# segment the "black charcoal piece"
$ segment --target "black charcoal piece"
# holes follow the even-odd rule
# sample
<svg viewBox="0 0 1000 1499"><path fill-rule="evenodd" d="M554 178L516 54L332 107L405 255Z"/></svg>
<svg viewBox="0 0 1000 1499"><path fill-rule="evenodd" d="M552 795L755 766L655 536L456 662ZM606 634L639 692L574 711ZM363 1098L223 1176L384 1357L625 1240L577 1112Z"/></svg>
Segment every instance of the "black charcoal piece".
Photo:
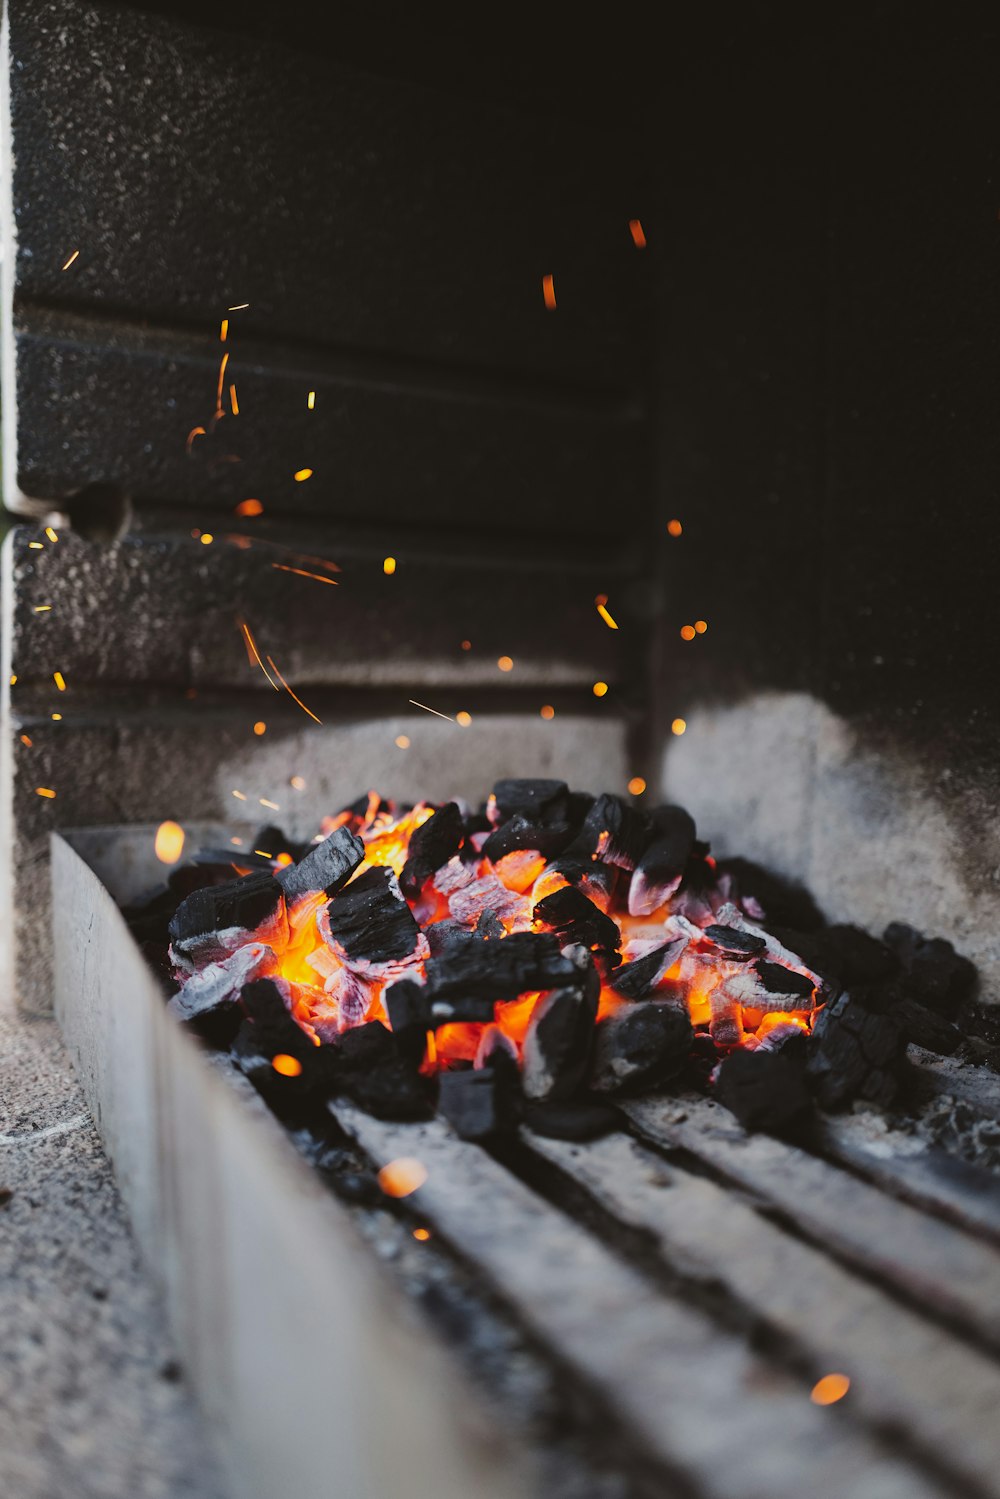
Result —
<svg viewBox="0 0 1000 1499"><path fill-rule="evenodd" d="M474 935L478 938L484 940L494 940L502 938L506 935L506 931L501 920L495 911L491 909L486 909L481 913L474 930Z"/></svg>
<svg viewBox="0 0 1000 1499"><path fill-rule="evenodd" d="M574 888L579 888L591 899L596 893L611 900L619 879L620 871L612 866L593 859L588 855L581 858L568 852L550 863L550 870L566 879Z"/></svg>
<svg viewBox="0 0 1000 1499"><path fill-rule="evenodd" d="M578 984L544 995L535 1006L524 1038L522 1072L522 1085L525 1096L537 1102L563 1102L572 1098L586 1078L595 1036L595 1026L600 990L600 977L592 965Z"/></svg>
<svg viewBox="0 0 1000 1499"><path fill-rule="evenodd" d="M529 991L550 989L571 984L578 979L579 971L572 959L561 954L558 940L549 933L514 933L500 939L471 943L451 950L427 962L425 971L432 1002L432 1013L439 1014L439 1004L449 1001L485 1000L491 1002L512 1000ZM441 1013L440 1020L478 1017ZM483 1018L492 1019L492 1012Z"/></svg>
<svg viewBox="0 0 1000 1499"><path fill-rule="evenodd" d="M812 1102L806 1085L804 1067L789 1056L761 1050L752 1051L738 1050L722 1061L719 1066L714 1095L739 1121L748 1132L762 1131L780 1133L805 1120L811 1111Z"/></svg>
<svg viewBox="0 0 1000 1499"><path fill-rule="evenodd" d="M704 929L704 937L718 947L724 956L731 961L746 961L767 949L766 940L762 937L728 926L713 924Z"/></svg>
<svg viewBox="0 0 1000 1499"><path fill-rule="evenodd" d="M881 983L898 971L898 960L890 948L857 926L842 924L828 927L816 934L822 947L824 969L835 977L846 988Z"/></svg>
<svg viewBox="0 0 1000 1499"><path fill-rule="evenodd" d="M647 915L658 909L680 884L695 840L695 823L683 807L665 806L654 810L652 817L655 830L653 838L638 861L629 887L629 912L634 915Z"/></svg>
<svg viewBox="0 0 1000 1499"><path fill-rule="evenodd" d="M331 936L351 959L364 959L375 963L401 959L412 953L420 935L419 928L403 897L394 873L387 866L376 866L364 871L329 901L326 908Z"/></svg>
<svg viewBox="0 0 1000 1499"><path fill-rule="evenodd" d="M519 814L510 818L492 832L483 845L480 854L495 864L509 853L534 849L546 859L550 860L561 852L572 840L574 829L567 823L558 823L547 826L541 822L534 822Z"/></svg>
<svg viewBox="0 0 1000 1499"><path fill-rule="evenodd" d="M845 1106L857 1097L884 1105L890 1104L898 1092L900 1068L905 1048L905 1039L902 1028L891 1012L863 1003L860 997L845 992L823 1010L815 1021L810 1044L807 1071L816 1096L823 1107L833 1109ZM872 997L876 1003L885 997L876 995Z"/></svg>
<svg viewBox="0 0 1000 1499"><path fill-rule="evenodd" d="M688 937L682 936L629 963L615 969L608 975L608 983L619 995L632 1000L640 1000L652 993L661 978L674 964L688 945Z"/></svg>
<svg viewBox="0 0 1000 1499"><path fill-rule="evenodd" d="M449 802L441 807L412 833L408 847L408 856L400 877L401 889L406 896L415 899L431 876L457 853L465 837L465 829L461 812L456 802Z"/></svg>
<svg viewBox="0 0 1000 1499"><path fill-rule="evenodd" d="M392 1032L379 1021L371 1021L344 1031L336 1043L335 1054L338 1076L343 1077L362 1074L399 1057L399 1048Z"/></svg>
<svg viewBox="0 0 1000 1499"><path fill-rule="evenodd" d="M939 1013L919 1003L907 995L899 999L892 1007L892 1013L902 1028L907 1042L941 1055L953 1055L965 1038L962 1030Z"/></svg>
<svg viewBox="0 0 1000 1499"><path fill-rule="evenodd" d="M563 946L572 944L599 951L616 961L622 935L617 923L579 890L571 886L563 886L542 899L533 907L533 916L536 923L541 923L553 931Z"/></svg>
<svg viewBox="0 0 1000 1499"><path fill-rule="evenodd" d="M901 923L891 923L883 934L884 941L898 957L905 979L905 990L912 999L949 1018L953 1017L958 1006L969 993L975 980L976 970L971 961L958 954L950 942L940 938L928 939L911 927Z"/></svg>
<svg viewBox="0 0 1000 1499"><path fill-rule="evenodd" d="M814 987L812 981L806 976L779 963L758 959L754 965L754 969L763 987L768 993L800 996L804 999L811 999Z"/></svg>
<svg viewBox="0 0 1000 1499"><path fill-rule="evenodd" d="M316 1046L294 1021L285 1006L280 989L274 981L264 979L243 986L242 1005L245 1016L232 1047L232 1056L239 1067L277 1112L284 1116L305 1105L307 1101L330 1090L333 1078L332 1049L325 1046Z"/></svg>
<svg viewBox="0 0 1000 1499"><path fill-rule="evenodd" d="M297 863L278 871L276 877L289 904L305 894L322 891L331 896L343 886L364 859L364 845L361 839L343 825L316 845Z"/></svg>
<svg viewBox="0 0 1000 1499"><path fill-rule="evenodd" d="M432 957L438 957L457 947L483 940L478 928L472 929L450 917L434 922L423 928Z"/></svg>
<svg viewBox="0 0 1000 1499"><path fill-rule="evenodd" d="M412 1065L403 1056L395 1056L364 1071L355 1072L349 1075L337 1073L337 1089L344 1093L362 1108L377 1117L392 1120L413 1120L427 1118L431 1112L427 1085Z"/></svg>
<svg viewBox="0 0 1000 1499"><path fill-rule="evenodd" d="M513 1131L518 1121L519 1103L515 1080L508 1068L489 1066L484 1068L442 1072L439 1082L438 1111L448 1122L460 1138L474 1142L486 1142Z"/></svg>
<svg viewBox="0 0 1000 1499"><path fill-rule="evenodd" d="M607 864L632 872L655 836L654 826L650 818L631 807L617 796L606 794L597 798L590 810L577 837L567 851L567 857L574 857L583 862L588 858L595 858Z"/></svg>
<svg viewBox="0 0 1000 1499"><path fill-rule="evenodd" d="M568 1104L528 1102L524 1111L524 1122L529 1129L540 1136L570 1141L582 1142L598 1138L622 1127L622 1117L617 1109L610 1105L586 1102Z"/></svg>
<svg viewBox="0 0 1000 1499"><path fill-rule="evenodd" d="M208 1035L206 1028L211 1025L213 1038L219 1036L227 1029L227 1017L236 1016L242 986L258 977L262 970L275 964L273 951L264 943L248 942L228 954L220 961L207 963L201 970L186 978L179 990L169 999L169 1009L182 1021L191 1023Z"/></svg>
<svg viewBox="0 0 1000 1499"><path fill-rule="evenodd" d="M823 926L823 916L812 897L803 887L746 859L736 857L719 860L715 871L718 878L728 875L736 885L734 898L741 901L746 897L752 899L764 912L763 922L770 930L773 922L803 932L812 932Z"/></svg>
<svg viewBox="0 0 1000 1499"><path fill-rule="evenodd" d="M494 786L492 795L496 810L496 822L503 823L517 815L537 823L559 823L565 821L569 794L566 783L558 780L538 778L508 779L499 780Z"/></svg>
<svg viewBox="0 0 1000 1499"><path fill-rule="evenodd" d="M225 883L197 889L182 901L169 925L169 935L172 942L178 942L204 934L238 928L253 931L274 915L283 896L281 887L271 872L260 871Z"/></svg>
<svg viewBox="0 0 1000 1499"><path fill-rule="evenodd" d="M597 1093L613 1095L656 1086L676 1076L684 1066L694 1033L685 1009L669 1004L647 1002L630 1006L601 1022L596 1028L593 1063L590 1086Z"/></svg>
<svg viewBox="0 0 1000 1499"><path fill-rule="evenodd" d="M400 980L385 991L383 998L389 1021L401 1055L418 1066L425 1052L427 1031L432 1027L428 991L411 980Z"/></svg>

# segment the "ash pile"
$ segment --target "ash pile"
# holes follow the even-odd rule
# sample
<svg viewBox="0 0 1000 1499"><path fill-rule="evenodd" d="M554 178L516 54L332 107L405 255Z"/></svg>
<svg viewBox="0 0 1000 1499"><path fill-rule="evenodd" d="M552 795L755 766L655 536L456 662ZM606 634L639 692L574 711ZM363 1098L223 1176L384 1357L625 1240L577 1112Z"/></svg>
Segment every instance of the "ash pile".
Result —
<svg viewBox="0 0 1000 1499"><path fill-rule="evenodd" d="M879 940L856 927L827 925L806 892L741 859L715 861L684 809L666 805L647 811L616 796L579 794L556 780L501 780L478 811L456 802L400 808L372 793L328 819L312 844L295 847L274 827L258 834L253 855L208 849L172 873L167 888L126 912L134 933L168 982L172 1012L232 1058L284 1120L302 1121L340 1094L381 1118L420 1119L438 1111L463 1139L494 1143L526 1123L538 1134L586 1140L618 1127L617 1099L675 1086L709 1091L749 1129L789 1135L810 1130L818 1109L836 1111L860 1100L888 1107L905 1095L908 1044L950 1055L964 1042L958 1019L975 983L975 970L948 942L894 922Z"/></svg>

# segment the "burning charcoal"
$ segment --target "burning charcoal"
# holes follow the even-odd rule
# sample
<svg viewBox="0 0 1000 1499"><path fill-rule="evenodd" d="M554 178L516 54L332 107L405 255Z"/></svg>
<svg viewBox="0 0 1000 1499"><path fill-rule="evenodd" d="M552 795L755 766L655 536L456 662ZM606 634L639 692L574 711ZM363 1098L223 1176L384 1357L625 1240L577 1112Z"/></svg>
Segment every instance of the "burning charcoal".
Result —
<svg viewBox="0 0 1000 1499"><path fill-rule="evenodd" d="M410 980L400 980L385 992L383 998L392 1030L401 1054L419 1067L425 1051L427 1033L432 1027L430 1016L429 997L427 989Z"/></svg>
<svg viewBox="0 0 1000 1499"><path fill-rule="evenodd" d="M423 929L428 942L431 956L436 957L464 944L481 940L478 927L474 930L452 918L445 918L430 924Z"/></svg>
<svg viewBox="0 0 1000 1499"><path fill-rule="evenodd" d="M580 891L570 886L563 886L541 900L534 907L533 916L536 923L542 923L557 935L562 945L574 944L598 951L617 963L621 936L619 926Z"/></svg>
<svg viewBox="0 0 1000 1499"><path fill-rule="evenodd" d="M586 1075L593 1043L601 980L596 970L591 964L579 984L548 993L535 1005L524 1040L522 1085L525 1096L537 1102L547 1101L560 1102L570 1099L578 1090Z"/></svg>
<svg viewBox="0 0 1000 1499"><path fill-rule="evenodd" d="M531 1131L540 1136L576 1142L583 1142L595 1139L622 1127L622 1118L617 1109L610 1105L591 1103L560 1104L556 1103L529 1103L524 1110L524 1122Z"/></svg>
<svg viewBox="0 0 1000 1499"><path fill-rule="evenodd" d="M488 1141L509 1133L517 1126L520 1100L517 1093L516 1068L491 1066L483 1068L444 1072L440 1077L438 1111L462 1139L475 1142Z"/></svg>
<svg viewBox="0 0 1000 1499"><path fill-rule="evenodd" d="M465 831L462 815L457 803L452 801L441 807L412 833L408 847L408 856L400 877L402 892L411 899L417 898L428 880L457 853L465 837Z"/></svg>
<svg viewBox="0 0 1000 1499"><path fill-rule="evenodd" d="M393 1033L378 1021L373 1021L344 1032L333 1050L336 1087L369 1112L383 1119L410 1119L427 1117L429 1108L425 1086L412 1060L406 1056Z"/></svg>
<svg viewBox="0 0 1000 1499"><path fill-rule="evenodd" d="M767 944L764 938L747 931L728 926L714 924L705 928L703 935L716 946L727 960L733 962L742 962L766 951Z"/></svg>
<svg viewBox="0 0 1000 1499"><path fill-rule="evenodd" d="M720 878L730 876L741 904L744 897L748 897L764 912L762 919L770 926L774 923L804 932L812 932L823 926L823 918L811 895L801 886L746 859L736 857L717 861L716 875Z"/></svg>
<svg viewBox="0 0 1000 1499"><path fill-rule="evenodd" d="M633 874L629 889L628 905L630 914L640 916L656 911L679 886L695 839L695 825L693 819L681 807L665 806L655 810L652 816L656 831L653 840L642 855Z"/></svg>
<svg viewBox="0 0 1000 1499"><path fill-rule="evenodd" d="M278 871L276 877L283 890L288 905L305 894L322 891L331 896L340 890L364 859L364 845L361 839L343 825L312 848L299 862Z"/></svg>
<svg viewBox="0 0 1000 1499"><path fill-rule="evenodd" d="M741 966L737 971L728 973L720 986L720 991L728 999L736 1002L741 1006L767 1013L790 1011L813 1010L815 1003L812 984L807 980L802 981L808 985L808 994L801 992L801 987L790 983L781 991L767 988L755 966ZM778 974L787 974L792 979L803 979L802 975L796 974L780 965L773 965ZM782 982L776 974L774 983Z"/></svg>
<svg viewBox="0 0 1000 1499"><path fill-rule="evenodd" d="M484 1029L477 1048L473 1064L477 1069L492 1066L513 1066L516 1071L519 1067L517 1049L514 1043L500 1028L498 1024L488 1024Z"/></svg>
<svg viewBox="0 0 1000 1499"><path fill-rule="evenodd" d="M589 855L582 859L568 853L549 864L549 872L561 876L572 886L579 889L596 904L610 905L620 872L610 865L591 859Z"/></svg>
<svg viewBox="0 0 1000 1499"><path fill-rule="evenodd" d="M493 1002L512 1000L527 992L562 987L578 981L580 971L573 960L562 953L557 939L549 934L524 932L485 942L466 944L429 961L426 965L427 986L431 996L431 1015L438 1025L455 1020L493 1020Z"/></svg>
<svg viewBox="0 0 1000 1499"><path fill-rule="evenodd" d="M596 1027L591 1087L596 1093L611 1094L631 1092L647 1087L654 1087L677 1075L684 1066L693 1035L693 1031L685 1009L668 1004L646 1002L627 1007L602 1022Z"/></svg>
<svg viewBox="0 0 1000 1499"><path fill-rule="evenodd" d="M710 1010L709 1032L713 1041L720 1047L737 1047L743 1039L743 1031L740 1001L728 993L725 984L721 984L712 990L708 997Z"/></svg>
<svg viewBox="0 0 1000 1499"><path fill-rule="evenodd" d="M900 1024L890 1012L868 1007L859 996L846 992L821 1012L814 1025L808 1063L808 1073L822 1107L833 1109L844 1106L858 1096L883 1105L891 1104L898 1090L898 1075L905 1047L905 1038Z"/></svg>
<svg viewBox="0 0 1000 1499"><path fill-rule="evenodd" d="M607 980L615 992L631 1000L643 999L654 990L663 976L674 964L688 945L688 936L682 936L659 947L639 958L612 971Z"/></svg>
<svg viewBox="0 0 1000 1499"><path fill-rule="evenodd" d="M976 974L975 966L967 959L956 953L951 943L943 939L928 939L914 929L901 923L892 923L885 930L882 937L899 959L905 978L906 991L914 1000L949 1018L953 1016L959 1004L971 990Z"/></svg>
<svg viewBox="0 0 1000 1499"><path fill-rule="evenodd" d="M779 1133L804 1120L813 1106L806 1086L804 1067L785 1055L759 1049L753 1052L738 1050L722 1061L717 1072L715 1096L737 1119L747 1132L763 1131Z"/></svg>
<svg viewBox="0 0 1000 1499"><path fill-rule="evenodd" d="M518 815L530 822L548 825L565 822L569 792L565 782L549 779L501 779L494 786L488 812L493 823L501 824Z"/></svg>
<svg viewBox="0 0 1000 1499"><path fill-rule="evenodd" d="M800 1008L811 1008L814 986L810 978L781 964L775 963L759 958L754 964L754 970L764 989L770 994L799 997L806 1001ZM789 1008L794 1006L782 1006L782 1008Z"/></svg>
<svg viewBox="0 0 1000 1499"><path fill-rule="evenodd" d="M632 872L653 839L654 827L650 818L630 807L619 797L605 794L597 798L586 818L580 833L566 853L585 863L587 857Z"/></svg>
<svg viewBox="0 0 1000 1499"><path fill-rule="evenodd" d="M502 938L506 935L506 931L496 912L490 908L483 911L478 920L475 929L475 936L484 940L490 940Z"/></svg>
<svg viewBox="0 0 1000 1499"><path fill-rule="evenodd" d="M521 815L515 815L493 831L482 846L480 854L495 864L512 852L534 850L548 860L559 854L572 841L573 829L568 823L559 823L548 826L540 822L533 822Z"/></svg>
<svg viewBox="0 0 1000 1499"><path fill-rule="evenodd" d="M330 1047L316 1047L289 1014L281 982L265 979L244 985L241 1004L246 1015L231 1049L235 1062L278 1113L285 1115L305 1104L310 1096L329 1088L332 1078Z"/></svg>
<svg viewBox="0 0 1000 1499"><path fill-rule="evenodd" d="M390 868L376 865L362 873L330 900L326 908L330 935L349 958L381 963L408 957L418 945L420 931L400 891L398 881Z"/></svg>
<svg viewBox="0 0 1000 1499"><path fill-rule="evenodd" d="M283 901L281 886L270 872L261 871L222 884L197 889L179 905L169 926L169 937L174 944L208 933L215 934L231 928L255 931L275 915Z"/></svg>
<svg viewBox="0 0 1000 1499"><path fill-rule="evenodd" d="M950 1055L956 1051L964 1039L964 1034L958 1027L943 1016L907 996L901 997L892 1007L892 1014L902 1028L907 1041L937 1054Z"/></svg>
<svg viewBox="0 0 1000 1499"><path fill-rule="evenodd" d="M790 1020L774 1025L759 1042L758 1051L774 1053L787 1056L797 1062L805 1063L808 1052L808 1033L799 1025Z"/></svg>
<svg viewBox="0 0 1000 1499"><path fill-rule="evenodd" d="M484 910L491 910L497 919L512 923L526 923L530 920L531 904L526 897L507 888L491 869L486 875L477 878L474 874L471 881L449 895L449 909L453 917L471 926L478 924Z"/></svg>
<svg viewBox="0 0 1000 1499"><path fill-rule="evenodd" d="M227 1014L235 1017L241 990L245 984L259 977L262 971L275 963L274 952L265 943L251 942L240 947L223 961L209 964L199 972L186 979L179 991L169 1000L168 1007L181 1021L200 1023L223 1020Z"/></svg>

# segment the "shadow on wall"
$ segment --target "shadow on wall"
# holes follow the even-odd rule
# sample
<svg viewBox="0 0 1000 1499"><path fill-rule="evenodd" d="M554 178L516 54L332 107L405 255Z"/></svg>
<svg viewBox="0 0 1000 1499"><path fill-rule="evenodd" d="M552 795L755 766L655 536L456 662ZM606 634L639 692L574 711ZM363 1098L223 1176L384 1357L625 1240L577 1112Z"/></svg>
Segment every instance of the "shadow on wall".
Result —
<svg viewBox="0 0 1000 1499"><path fill-rule="evenodd" d="M942 801L947 771L935 773L897 751L876 751L818 700L805 693L761 693L731 707L705 707L689 711L686 734L667 745L662 771L665 795L687 807L718 856L743 855L807 885L829 920L854 922L878 934L889 921L902 920L950 941L979 968L982 1000L1000 1005L1000 810L972 792Z"/></svg>

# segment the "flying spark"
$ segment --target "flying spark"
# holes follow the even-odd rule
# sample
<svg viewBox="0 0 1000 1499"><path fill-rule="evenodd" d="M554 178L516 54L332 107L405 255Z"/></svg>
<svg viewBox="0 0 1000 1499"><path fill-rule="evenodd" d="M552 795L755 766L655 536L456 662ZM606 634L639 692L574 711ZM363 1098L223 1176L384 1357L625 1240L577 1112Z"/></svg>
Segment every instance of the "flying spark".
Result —
<svg viewBox="0 0 1000 1499"><path fill-rule="evenodd" d="M322 722L302 701L295 693L288 683L284 678L271 657L267 656L267 661L278 677L282 685L292 698L305 713L318 724Z"/></svg>
<svg viewBox="0 0 1000 1499"><path fill-rule="evenodd" d="M334 586L339 586L337 580L306 570L293 567L275 562L271 565L275 569L291 573Z"/></svg>
<svg viewBox="0 0 1000 1499"><path fill-rule="evenodd" d="M80 254L80 249L75 249L65 263L63 264L62 269L64 271L68 270L76 260Z"/></svg>
<svg viewBox="0 0 1000 1499"><path fill-rule="evenodd" d="M240 627L243 633L248 650L252 657L262 671L276 692L281 690L271 677L263 663L251 631L245 621L240 621ZM255 724L255 733L258 730ZM263 733L263 728L259 731Z"/></svg>
<svg viewBox="0 0 1000 1499"><path fill-rule="evenodd" d="M637 249L646 249L647 241L640 219L631 219L629 222L629 228L634 244Z"/></svg>
<svg viewBox="0 0 1000 1499"><path fill-rule="evenodd" d="M611 615L606 606L607 602L607 595L597 595L595 602L597 611L602 619L610 629L615 630L619 628L617 623Z"/></svg>
<svg viewBox="0 0 1000 1499"><path fill-rule="evenodd" d="M416 706L427 712L451 722L455 722L455 719L423 704L411 699L409 701L411 705Z"/></svg>

